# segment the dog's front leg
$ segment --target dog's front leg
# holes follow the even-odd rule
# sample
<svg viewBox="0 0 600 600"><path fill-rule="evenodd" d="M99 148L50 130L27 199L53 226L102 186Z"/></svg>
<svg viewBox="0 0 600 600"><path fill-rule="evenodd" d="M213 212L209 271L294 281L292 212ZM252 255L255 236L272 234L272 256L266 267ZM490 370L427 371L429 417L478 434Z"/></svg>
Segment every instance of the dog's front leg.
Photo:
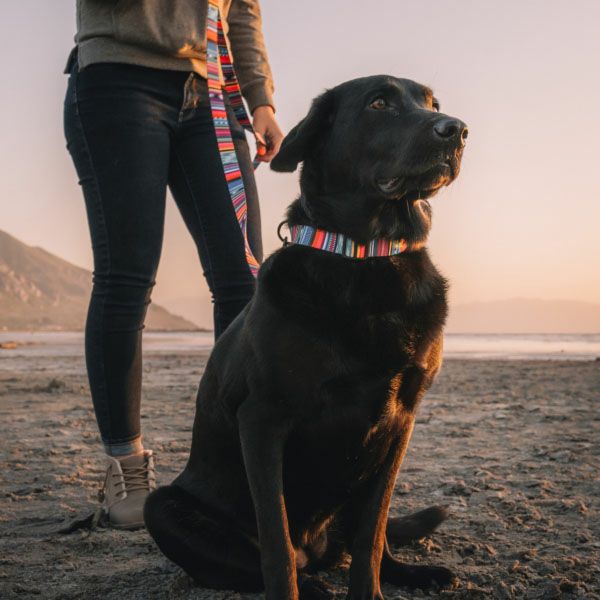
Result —
<svg viewBox="0 0 600 600"><path fill-rule="evenodd" d="M267 600L298 600L298 591L294 551L290 537L283 491L282 467L283 459L283 449L288 429L287 424L278 419L272 414L264 414L269 410L262 410L262 405L248 399L240 408L237 413L242 451L248 480L256 515L261 556L261 564Z"/></svg>
<svg viewBox="0 0 600 600"><path fill-rule="evenodd" d="M413 416L407 416L403 434L394 441L389 450L387 458L379 473L374 480L371 491L367 496L352 545L352 560L350 570L350 580L347 600L384 600L380 588L380 572L381 562L385 545L385 535L389 506L399 468L402 462L412 431L414 420Z"/></svg>

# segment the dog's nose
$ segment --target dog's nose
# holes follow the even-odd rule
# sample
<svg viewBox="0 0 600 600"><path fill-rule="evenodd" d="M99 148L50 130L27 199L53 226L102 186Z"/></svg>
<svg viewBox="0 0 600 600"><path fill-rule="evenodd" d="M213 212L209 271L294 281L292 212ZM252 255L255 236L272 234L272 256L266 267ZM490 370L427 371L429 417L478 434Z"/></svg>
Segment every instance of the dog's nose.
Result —
<svg viewBox="0 0 600 600"><path fill-rule="evenodd" d="M468 135L468 129L465 123L455 118L446 117L436 121L433 127L435 134L439 137L445 140L459 139L463 145Z"/></svg>

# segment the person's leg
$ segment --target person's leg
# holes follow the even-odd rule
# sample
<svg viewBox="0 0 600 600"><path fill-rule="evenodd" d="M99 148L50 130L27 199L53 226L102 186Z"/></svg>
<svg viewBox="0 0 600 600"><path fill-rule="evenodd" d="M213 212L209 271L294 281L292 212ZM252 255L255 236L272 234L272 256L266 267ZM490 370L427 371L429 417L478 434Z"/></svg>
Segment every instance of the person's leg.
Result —
<svg viewBox="0 0 600 600"><path fill-rule="evenodd" d="M94 277L85 335L86 360L93 403L102 440L109 458L105 489L105 502L112 525L123 527L142 526L141 512L145 496L154 485L153 462L149 451L143 452L140 428L141 363L141 334L161 251L169 157L169 119L176 121L177 111L168 107L179 102L179 85L172 74L122 65L103 64L93 66L71 75L65 105L65 135L84 193L94 256Z"/></svg>
<svg viewBox="0 0 600 600"><path fill-rule="evenodd" d="M94 255L93 288L86 326L86 358L92 397L102 439L109 454L121 455L140 450L141 334L161 251L169 157L169 131L164 122L161 98L153 92L153 71L120 65L96 65L72 74L65 109L65 126L68 148L75 164L84 193Z"/></svg>
<svg viewBox="0 0 600 600"><path fill-rule="evenodd" d="M219 336L248 303L254 291L255 281L246 262L243 237L232 204L220 159L206 91L206 82L197 77L191 77L186 86L186 103L180 115L180 123L173 140L169 176L169 185L187 226L195 240L206 279L213 297L215 338ZM248 212L248 237L251 249L258 262L262 261L262 248L258 197L250 153L243 129L229 110L234 142L243 177L246 192Z"/></svg>

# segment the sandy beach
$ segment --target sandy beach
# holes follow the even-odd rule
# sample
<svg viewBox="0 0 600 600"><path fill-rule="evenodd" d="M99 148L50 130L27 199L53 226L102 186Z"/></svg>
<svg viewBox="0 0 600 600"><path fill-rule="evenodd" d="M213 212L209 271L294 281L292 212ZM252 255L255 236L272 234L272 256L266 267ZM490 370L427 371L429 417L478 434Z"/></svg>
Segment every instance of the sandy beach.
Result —
<svg viewBox="0 0 600 600"><path fill-rule="evenodd" d="M391 510L394 515L408 513L433 504L448 504L452 517L431 537L395 551L406 561L441 564L453 568L461 580L458 588L428 595L434 598L600 598L600 528L598 521L600 419L598 415L599 361L495 361L450 359L422 405L415 433L398 481ZM127 533L105 530L60 535L55 532L72 519L91 513L102 476L102 456L92 411L82 357L39 356L26 361L5 350L0 355L0 481L0 597L58 599L257 599L263 596L200 589L160 554L145 531ZM146 354L143 420L147 446L156 451L160 483L168 483L187 461L196 388L208 355L206 348L192 351ZM343 568L325 575L340 599L345 597L347 572ZM384 586L387 600L420 597L426 594Z"/></svg>

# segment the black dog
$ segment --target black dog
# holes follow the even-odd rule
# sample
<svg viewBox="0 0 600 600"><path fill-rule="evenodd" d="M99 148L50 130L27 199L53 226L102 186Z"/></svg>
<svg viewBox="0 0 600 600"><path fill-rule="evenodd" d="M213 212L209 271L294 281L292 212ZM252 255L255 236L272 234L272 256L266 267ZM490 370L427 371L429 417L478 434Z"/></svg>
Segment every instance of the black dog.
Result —
<svg viewBox="0 0 600 600"><path fill-rule="evenodd" d="M432 216L427 199L457 177L467 129L462 121L438 113L439 106L430 89L412 81L376 75L344 83L316 98L308 115L288 135L271 167L277 171L293 171L302 161L301 196L288 208L288 225L306 224L350 236L359 244L375 238L404 239L408 249L397 256L357 259L295 244L287 245L270 256L261 267L255 297L216 343L200 385L190 461L172 485L157 490L146 501L146 525L163 553L206 587L265 591L269 600L331 597L325 586L309 574L336 563L347 552L352 556L348 599L381 599L380 579L403 586L448 585L452 572L440 567L405 565L391 556L385 536L388 510L396 476L410 439L418 404L441 366L442 330L446 315L446 282L430 261L425 246ZM403 540L428 534L444 517L442 509L434 509L388 524L388 534Z"/></svg>

